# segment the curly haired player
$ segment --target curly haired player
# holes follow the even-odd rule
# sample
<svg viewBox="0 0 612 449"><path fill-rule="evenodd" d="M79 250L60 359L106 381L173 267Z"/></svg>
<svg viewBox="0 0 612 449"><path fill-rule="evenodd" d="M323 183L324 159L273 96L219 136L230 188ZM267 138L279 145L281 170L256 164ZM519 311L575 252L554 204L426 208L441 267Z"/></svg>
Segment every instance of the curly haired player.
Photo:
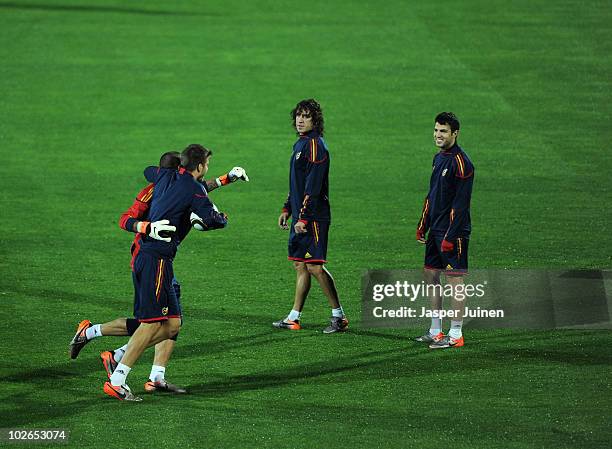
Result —
<svg viewBox="0 0 612 449"><path fill-rule="evenodd" d="M323 113L318 102L313 99L300 101L291 112L293 126L299 137L293 148L290 160L290 186L288 196L278 220L279 227L284 230L289 229L288 220L291 216L291 223L288 247L288 259L293 261L297 275L293 309L286 318L272 323L277 328L295 330L301 329L300 320L303 307L311 285L311 277L315 278L321 287L332 308L331 324L322 331L326 333L344 332L348 326L348 321L340 304L334 280L324 265L327 261L327 240L331 221L328 180L330 161L329 151L323 139L324 127Z"/></svg>

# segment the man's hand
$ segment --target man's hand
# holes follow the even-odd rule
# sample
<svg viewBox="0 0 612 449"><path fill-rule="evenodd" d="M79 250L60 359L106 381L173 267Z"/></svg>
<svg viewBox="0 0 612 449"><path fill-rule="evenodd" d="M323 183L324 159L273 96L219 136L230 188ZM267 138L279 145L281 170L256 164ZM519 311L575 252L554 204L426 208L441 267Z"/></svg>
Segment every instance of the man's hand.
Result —
<svg viewBox="0 0 612 449"><path fill-rule="evenodd" d="M155 239L167 242L170 242L171 240L170 234L176 231L176 227L169 224L169 220L165 219L165 220L156 221L148 224L146 233L151 237Z"/></svg>
<svg viewBox="0 0 612 449"><path fill-rule="evenodd" d="M288 230L289 228L287 223L289 215L287 212L282 212L279 217L278 220L278 224L280 229L284 230Z"/></svg>
<svg viewBox="0 0 612 449"><path fill-rule="evenodd" d="M294 229L297 234L307 233L306 225L305 223L301 221L297 221L294 226Z"/></svg>
<svg viewBox="0 0 612 449"><path fill-rule="evenodd" d="M454 243L451 242L445 239L444 239L441 244L441 248L442 252L452 252L454 249Z"/></svg>
<svg viewBox="0 0 612 449"><path fill-rule="evenodd" d="M241 178L244 181L248 182L249 180L248 176L243 168L239 167L235 167L229 172L219 177L215 180L217 187L221 187L234 182Z"/></svg>
<svg viewBox="0 0 612 449"><path fill-rule="evenodd" d="M230 182L234 182L239 179L241 179L246 182L249 182L249 178L245 170L241 167L233 167L228 174L229 180Z"/></svg>
<svg viewBox="0 0 612 449"><path fill-rule="evenodd" d="M424 244L426 243L426 239L425 234L424 232L417 229L416 234L416 239L418 243Z"/></svg>
<svg viewBox="0 0 612 449"><path fill-rule="evenodd" d="M213 203L212 206L213 206L213 210L223 217L227 222L228 219L228 215L226 213L222 212L220 212L217 206Z"/></svg>

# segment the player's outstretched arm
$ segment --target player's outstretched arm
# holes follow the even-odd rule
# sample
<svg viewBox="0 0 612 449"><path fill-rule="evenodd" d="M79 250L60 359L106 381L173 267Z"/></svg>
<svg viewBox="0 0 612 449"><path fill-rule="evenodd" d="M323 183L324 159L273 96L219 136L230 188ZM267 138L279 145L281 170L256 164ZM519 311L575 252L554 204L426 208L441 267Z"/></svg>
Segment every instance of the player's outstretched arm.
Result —
<svg viewBox="0 0 612 449"><path fill-rule="evenodd" d="M249 178L245 170L241 167L234 167L227 173L213 180L203 181L206 186L207 193L219 187L221 187L234 182L238 180L249 182Z"/></svg>

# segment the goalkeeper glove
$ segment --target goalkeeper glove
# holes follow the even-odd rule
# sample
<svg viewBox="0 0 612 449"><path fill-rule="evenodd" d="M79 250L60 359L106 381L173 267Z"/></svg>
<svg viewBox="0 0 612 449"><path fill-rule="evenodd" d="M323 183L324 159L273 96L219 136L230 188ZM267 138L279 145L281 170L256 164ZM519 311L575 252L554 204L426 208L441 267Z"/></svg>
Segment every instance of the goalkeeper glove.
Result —
<svg viewBox="0 0 612 449"><path fill-rule="evenodd" d="M249 181L249 177L244 169L240 167L235 167L226 174L220 177L216 178L216 182L218 187L220 187L234 182L239 179L241 179L247 182Z"/></svg>
<svg viewBox="0 0 612 449"><path fill-rule="evenodd" d="M454 243L451 242L445 239L444 239L441 244L441 248L442 252L452 252L454 249Z"/></svg>
<svg viewBox="0 0 612 449"><path fill-rule="evenodd" d="M169 220L159 220L161 221L151 222L144 221L138 222L137 229L139 233L147 234L149 236L154 239L163 241L170 242L171 240L170 234L176 231L176 227L169 224Z"/></svg>

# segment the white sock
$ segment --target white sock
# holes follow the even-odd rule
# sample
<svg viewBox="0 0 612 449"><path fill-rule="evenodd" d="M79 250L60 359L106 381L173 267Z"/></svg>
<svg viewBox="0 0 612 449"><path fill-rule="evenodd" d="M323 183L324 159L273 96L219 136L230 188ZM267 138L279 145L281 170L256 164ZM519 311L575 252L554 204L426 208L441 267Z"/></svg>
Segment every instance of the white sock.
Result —
<svg viewBox="0 0 612 449"><path fill-rule="evenodd" d="M86 329L86 336L87 340L90 340L97 337L102 337L101 326L100 324L96 324Z"/></svg>
<svg viewBox="0 0 612 449"><path fill-rule="evenodd" d="M338 308L332 309L332 316L341 318L345 316L344 313L343 309L341 306Z"/></svg>
<svg viewBox="0 0 612 449"><path fill-rule="evenodd" d="M121 347L114 350L114 354L113 355L116 362L120 362L124 355L127 349L128 345L129 344L125 344L125 345Z"/></svg>
<svg viewBox="0 0 612 449"><path fill-rule="evenodd" d="M434 336L440 333L442 328L442 319L438 317L439 318L432 318L431 322L431 326L429 331L430 335Z"/></svg>
<svg viewBox="0 0 612 449"><path fill-rule="evenodd" d="M156 365L152 365L151 373L150 374L149 379L154 382L159 382L164 380L165 378L165 367Z"/></svg>
<svg viewBox="0 0 612 449"><path fill-rule="evenodd" d="M287 317L287 320L294 321L300 320L301 316L301 312L300 312L296 310L291 310L291 311Z"/></svg>
<svg viewBox="0 0 612 449"><path fill-rule="evenodd" d="M458 339L462 337L462 320L459 321L451 320L451 327L448 333L449 336L455 339Z"/></svg>
<svg viewBox="0 0 612 449"><path fill-rule="evenodd" d="M110 381L113 386L121 386L125 384L127 376L131 370L129 366L119 363L111 376Z"/></svg>

